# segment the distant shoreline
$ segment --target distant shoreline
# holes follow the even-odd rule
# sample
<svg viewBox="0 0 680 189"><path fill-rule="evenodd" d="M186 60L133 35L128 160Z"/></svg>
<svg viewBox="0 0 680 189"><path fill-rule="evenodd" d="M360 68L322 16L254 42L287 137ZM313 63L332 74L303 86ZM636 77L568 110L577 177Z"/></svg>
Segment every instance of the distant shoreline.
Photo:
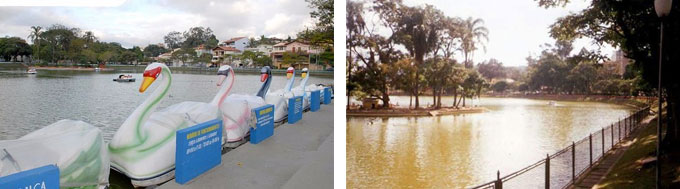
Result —
<svg viewBox="0 0 680 189"><path fill-rule="evenodd" d="M603 95L566 95L544 94L508 94L504 95L482 95L482 98L486 97L509 98L523 98L527 99L548 100L564 101L587 102L599 102L616 104L628 106L635 108L645 107L651 102L655 101L657 99L655 97L635 96L625 96Z"/></svg>
<svg viewBox="0 0 680 189"><path fill-rule="evenodd" d="M106 67L99 70L108 72L115 71L133 71L141 73L145 69L146 65L106 65ZM63 71L95 71L94 67L65 66L64 67L48 66L35 66L36 70ZM168 67L173 71L203 72L209 71L212 72L216 72L217 68L191 67ZM28 69L20 63L2 63L0 66L0 70L24 70ZM311 70L309 72L309 76L317 77L332 78L335 72L331 71ZM260 69L258 68L235 68L234 71L236 73L247 73L260 74ZM281 75L287 74L285 69L272 69L272 74ZM300 75L299 71L296 75Z"/></svg>
<svg viewBox="0 0 680 189"><path fill-rule="evenodd" d="M431 116L452 115L470 113L480 113L486 111L487 109L483 107L473 107L455 108L445 107L447 108L435 109L429 108L417 109L419 110L404 108L378 109L366 110L355 109L346 111L347 117L406 117L427 116Z"/></svg>

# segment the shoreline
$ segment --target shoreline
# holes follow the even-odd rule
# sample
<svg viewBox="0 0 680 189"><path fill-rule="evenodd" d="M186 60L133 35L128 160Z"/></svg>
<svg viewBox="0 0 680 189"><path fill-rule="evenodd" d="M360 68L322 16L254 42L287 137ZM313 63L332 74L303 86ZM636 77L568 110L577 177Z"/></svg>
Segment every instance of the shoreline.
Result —
<svg viewBox="0 0 680 189"><path fill-rule="evenodd" d="M601 95L550 95L546 94L536 95L512 94L506 95L483 95L482 98L486 97L497 98L516 98L542 100L568 101L577 102L597 102L608 103L626 106L633 108L638 108L647 106L648 102L655 101L654 97L615 96ZM346 111L346 117L414 117L431 116L454 115L470 113L481 113L489 110L484 107L466 107L458 108L444 107L440 109L425 108L417 110L405 108L373 109L368 110L352 109Z"/></svg>
<svg viewBox="0 0 680 189"><path fill-rule="evenodd" d="M440 109L433 109L429 108L414 110L415 109L399 108L384 109L364 110L347 110L346 115L348 117L411 117L432 116L453 115L471 113L481 113L487 111L487 109L483 107L476 107L458 108L444 107Z"/></svg>
<svg viewBox="0 0 680 189"><path fill-rule="evenodd" d="M505 95L482 95L482 97L507 98L519 98L541 100L569 101L574 102L597 102L608 103L627 106L634 108L639 108L647 106L648 102L652 102L656 100L656 98L652 97L636 96L624 96L602 95L564 95L542 94L533 95L515 94L509 94Z"/></svg>

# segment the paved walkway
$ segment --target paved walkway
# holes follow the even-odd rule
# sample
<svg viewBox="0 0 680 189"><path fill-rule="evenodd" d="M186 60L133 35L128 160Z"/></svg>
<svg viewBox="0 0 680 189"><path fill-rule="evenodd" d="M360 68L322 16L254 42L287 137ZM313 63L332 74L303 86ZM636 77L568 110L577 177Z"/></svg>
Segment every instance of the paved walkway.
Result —
<svg viewBox="0 0 680 189"><path fill-rule="evenodd" d="M601 182L628 149L633 142L631 140L638 136L642 130L641 128L648 126L649 122L653 119L653 116L649 116L642 121L642 126L638 128L616 145L614 149L607 152L603 159L596 163L592 169L580 177L575 184L568 188L592 188Z"/></svg>
<svg viewBox="0 0 680 189"><path fill-rule="evenodd" d="M333 188L333 103L326 105L322 105L320 110L316 112L307 112L303 114L303 119L295 124L285 124L276 128L273 136L257 145L247 143L227 153L222 156L222 164L184 185L177 184L173 179L158 188L293 188Z"/></svg>

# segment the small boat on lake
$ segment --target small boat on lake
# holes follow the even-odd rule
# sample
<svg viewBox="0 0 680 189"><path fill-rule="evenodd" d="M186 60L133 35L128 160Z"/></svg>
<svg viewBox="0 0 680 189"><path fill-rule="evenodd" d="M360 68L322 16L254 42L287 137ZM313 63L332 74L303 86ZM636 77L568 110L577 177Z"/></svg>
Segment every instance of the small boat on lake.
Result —
<svg viewBox="0 0 680 189"><path fill-rule="evenodd" d="M135 78L132 77L132 75L119 75L119 77L118 78L114 78L113 81L124 82L135 82Z"/></svg>
<svg viewBox="0 0 680 189"><path fill-rule="evenodd" d="M37 72L35 68L31 68L29 69L28 69L26 73L31 74L37 74Z"/></svg>
<svg viewBox="0 0 680 189"><path fill-rule="evenodd" d="M553 106L557 106L557 105L556 101L550 101L549 100L548 105Z"/></svg>

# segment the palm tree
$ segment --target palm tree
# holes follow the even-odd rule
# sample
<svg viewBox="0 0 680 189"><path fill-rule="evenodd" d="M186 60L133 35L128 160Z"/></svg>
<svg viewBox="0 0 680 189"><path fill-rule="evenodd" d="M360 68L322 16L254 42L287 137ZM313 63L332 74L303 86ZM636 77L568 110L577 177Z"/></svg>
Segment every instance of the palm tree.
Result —
<svg viewBox="0 0 680 189"><path fill-rule="evenodd" d="M38 58L35 58L39 61L39 53L40 43L39 45L40 40L40 36L42 27L40 26L31 26L32 31L28 37L29 38L32 40L34 45L37 44L36 46L37 50L36 57Z"/></svg>
<svg viewBox="0 0 680 189"><path fill-rule="evenodd" d="M94 35L92 31L86 31L84 35L83 34L83 39L85 39L85 41L89 44L95 42L97 39Z"/></svg>
<svg viewBox="0 0 680 189"><path fill-rule="evenodd" d="M482 39L488 42L488 29L483 26L484 22L483 20L478 18L476 19L469 17L462 23L461 33L462 39L461 49L464 55L464 63L466 68L472 68L473 66L472 58L472 54L477 48L477 44L481 45L485 49Z"/></svg>

